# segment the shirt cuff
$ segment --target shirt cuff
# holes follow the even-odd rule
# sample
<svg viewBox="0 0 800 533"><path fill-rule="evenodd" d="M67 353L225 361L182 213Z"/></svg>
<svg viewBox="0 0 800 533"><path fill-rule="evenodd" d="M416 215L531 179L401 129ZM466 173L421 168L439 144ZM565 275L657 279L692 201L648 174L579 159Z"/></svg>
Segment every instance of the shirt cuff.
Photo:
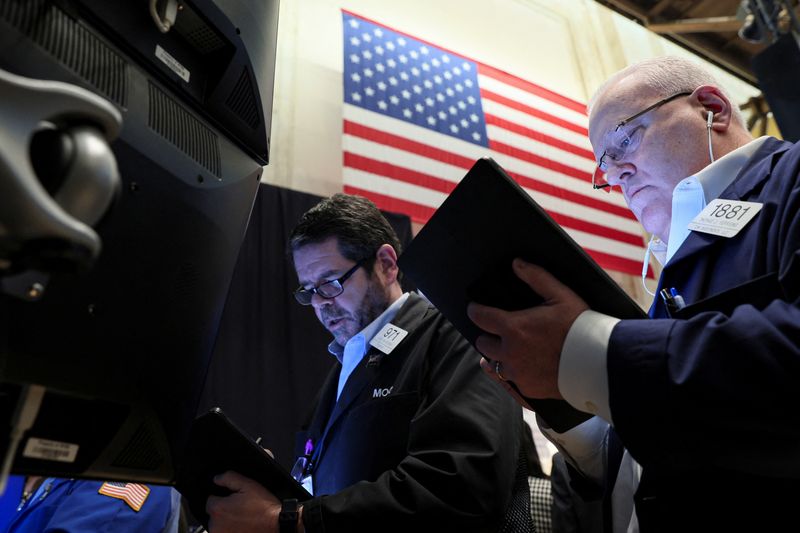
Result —
<svg viewBox="0 0 800 533"><path fill-rule="evenodd" d="M606 421L598 417L593 417L581 424L562 433L557 432L548 426L546 420L537 415L537 423L544 436L553 443L563 455L565 459L581 472L584 476L598 484L602 484L605 460L605 443L609 425Z"/></svg>
<svg viewBox="0 0 800 533"><path fill-rule="evenodd" d="M561 394L567 402L577 409L594 414L613 424L610 412L607 367L607 351L611 333L619 319L589 310L580 314L569 330L562 349L558 375L558 386Z"/></svg>

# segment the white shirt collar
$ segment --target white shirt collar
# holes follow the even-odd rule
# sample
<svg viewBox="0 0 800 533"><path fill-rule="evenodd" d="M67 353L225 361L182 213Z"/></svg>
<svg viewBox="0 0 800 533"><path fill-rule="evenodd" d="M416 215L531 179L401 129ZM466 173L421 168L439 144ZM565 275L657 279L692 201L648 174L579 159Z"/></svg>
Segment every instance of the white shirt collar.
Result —
<svg viewBox="0 0 800 533"><path fill-rule="evenodd" d="M690 232L688 225L705 207L709 201L717 198L735 179L745 164L769 137L762 136L732 151L704 168L694 175L686 178L677 184L673 192L672 205L672 214L669 241L667 245L666 261L669 261L688 236Z"/></svg>
<svg viewBox="0 0 800 533"><path fill-rule="evenodd" d="M361 357L365 354L368 348L365 340L370 339L385 325L394 318L399 310L408 298L409 293L405 293L396 300L382 313L361 331L350 339L344 347L334 340L328 346L328 351L338 359L341 364L343 356L346 347L351 344L360 344L362 350Z"/></svg>

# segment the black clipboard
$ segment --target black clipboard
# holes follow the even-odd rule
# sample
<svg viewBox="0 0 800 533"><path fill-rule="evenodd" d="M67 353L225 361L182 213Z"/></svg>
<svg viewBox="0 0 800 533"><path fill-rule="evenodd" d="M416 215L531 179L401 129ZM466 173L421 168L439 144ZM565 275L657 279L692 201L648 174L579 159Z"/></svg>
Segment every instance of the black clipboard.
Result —
<svg viewBox="0 0 800 533"><path fill-rule="evenodd" d="M593 310L623 319L647 319L646 313L492 158L482 158L477 161L411 242L398 261L401 270L473 346L481 331L466 315L467 304L472 301L508 310L525 309L541 303L542 299L514 274L511 263L515 256L540 265L581 296ZM565 402L553 400L531 400L532 404L558 432L589 418L586 414L573 409Z"/></svg>
<svg viewBox="0 0 800 533"><path fill-rule="evenodd" d="M228 490L213 483L213 476L229 470L236 471L258 482L268 489L279 499L295 498L302 502L313 497L293 478L287 470L264 450L259 444L240 429L217 407L195 419L191 428L190 439L175 483L176 489L187 499L192 515L207 528L208 524L208 516L205 511L206 501L210 495L228 495Z"/></svg>

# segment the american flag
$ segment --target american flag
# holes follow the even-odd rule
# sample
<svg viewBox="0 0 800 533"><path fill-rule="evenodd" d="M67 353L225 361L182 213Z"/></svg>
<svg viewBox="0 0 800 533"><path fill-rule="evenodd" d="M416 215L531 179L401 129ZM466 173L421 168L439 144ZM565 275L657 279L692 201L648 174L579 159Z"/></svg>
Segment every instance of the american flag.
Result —
<svg viewBox="0 0 800 533"><path fill-rule="evenodd" d="M98 491L98 493L125 501L133 510L138 512L145 502L151 489L145 485L135 483L113 482L105 482Z"/></svg>
<svg viewBox="0 0 800 533"><path fill-rule="evenodd" d="M345 192L367 196L381 209L408 214L414 221L424 224L479 157L493 157L603 268L630 274L640 274L644 249L642 230L617 191L608 194L591 189L590 176L596 165L588 138L586 105L525 80L343 10L344 69L343 150L343 180Z"/></svg>

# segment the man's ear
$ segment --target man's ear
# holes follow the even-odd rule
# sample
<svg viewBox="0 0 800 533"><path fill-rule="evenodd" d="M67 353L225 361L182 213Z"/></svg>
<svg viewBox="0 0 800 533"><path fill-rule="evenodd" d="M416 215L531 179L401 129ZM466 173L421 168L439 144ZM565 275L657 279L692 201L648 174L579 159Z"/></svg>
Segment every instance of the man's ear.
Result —
<svg viewBox="0 0 800 533"><path fill-rule="evenodd" d="M387 285L397 281L399 270L397 263L397 254L394 248L388 244L383 244L376 253L375 271L384 279Z"/></svg>
<svg viewBox="0 0 800 533"><path fill-rule="evenodd" d="M711 85L702 85L694 90L692 96L700 105L703 123L707 121L707 114L710 110L713 114L711 125L714 130L720 132L727 130L730 126L733 112L731 103L718 87Z"/></svg>

